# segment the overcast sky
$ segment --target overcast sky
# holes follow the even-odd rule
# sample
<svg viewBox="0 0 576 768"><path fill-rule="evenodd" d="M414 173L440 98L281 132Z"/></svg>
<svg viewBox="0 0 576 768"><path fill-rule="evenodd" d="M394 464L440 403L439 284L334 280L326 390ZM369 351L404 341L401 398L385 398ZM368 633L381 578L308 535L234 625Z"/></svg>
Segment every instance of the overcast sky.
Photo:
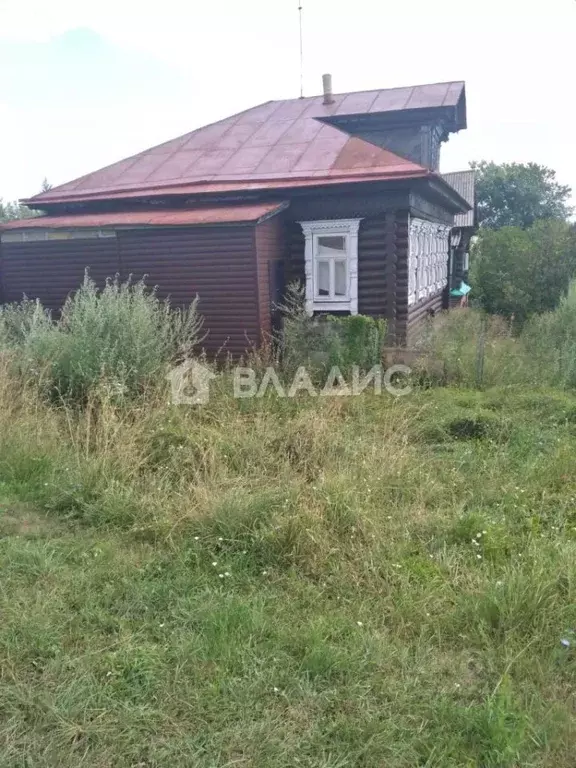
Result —
<svg viewBox="0 0 576 768"><path fill-rule="evenodd" d="M0 196L9 199L35 194L45 176L54 186L257 103L299 96L298 0L160 0L0 0ZM335 93L461 79L467 81L468 127L443 146L442 171L464 169L472 159L544 163L557 171L559 180L576 188L575 76L576 72L576 0L349 0L303 0L305 96L320 93L322 72L332 72Z"/></svg>

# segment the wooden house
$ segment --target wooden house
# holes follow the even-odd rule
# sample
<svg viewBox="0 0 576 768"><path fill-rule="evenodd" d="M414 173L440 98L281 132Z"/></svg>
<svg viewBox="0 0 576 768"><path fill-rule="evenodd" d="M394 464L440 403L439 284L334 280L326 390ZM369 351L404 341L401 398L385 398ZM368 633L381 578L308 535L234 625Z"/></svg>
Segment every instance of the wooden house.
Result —
<svg viewBox="0 0 576 768"><path fill-rule="evenodd" d="M387 318L391 344L408 345L425 316L447 305L452 231L455 217L467 216L472 207L463 190L438 173L441 145L453 133L466 127L465 83L453 82L333 95L329 76L324 76L324 92L321 96L266 102L23 201L43 216L4 224L0 229L0 302L19 301L23 295L40 298L45 305L56 310L80 283L86 266L98 284L113 275L143 277L177 305L186 305L198 294L208 336L205 343L211 350L225 348L235 355L263 340L272 330L275 306L289 280L305 282L308 312L360 313Z"/></svg>

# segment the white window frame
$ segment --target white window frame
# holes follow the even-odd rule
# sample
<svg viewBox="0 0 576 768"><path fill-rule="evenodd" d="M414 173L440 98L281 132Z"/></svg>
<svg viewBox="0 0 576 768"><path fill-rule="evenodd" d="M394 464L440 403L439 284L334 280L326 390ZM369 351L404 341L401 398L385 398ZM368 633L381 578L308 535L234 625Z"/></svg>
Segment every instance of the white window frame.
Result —
<svg viewBox="0 0 576 768"><path fill-rule="evenodd" d="M302 228L305 239L306 311L311 315L317 311L348 311L353 315L358 314L358 234L361 218L352 219L303 221L299 222ZM327 236L343 236L346 244L345 261L347 272L347 286L346 295L342 297L329 296L325 297L317 295L318 277L318 261L317 251L318 237ZM331 285L333 289L335 267L331 266ZM333 263L341 259L334 258ZM319 260L331 260L323 258Z"/></svg>

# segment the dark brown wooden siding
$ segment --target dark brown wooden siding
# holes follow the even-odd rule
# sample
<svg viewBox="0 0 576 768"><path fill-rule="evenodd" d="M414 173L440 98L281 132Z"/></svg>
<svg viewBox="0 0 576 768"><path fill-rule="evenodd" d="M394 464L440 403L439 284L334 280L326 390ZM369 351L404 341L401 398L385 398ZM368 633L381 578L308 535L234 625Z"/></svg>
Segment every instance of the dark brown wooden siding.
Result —
<svg viewBox="0 0 576 768"><path fill-rule="evenodd" d="M277 267L278 262L282 261L286 252L286 247L284 221L280 214L257 225L255 229L258 287L259 315L259 322L263 341L269 338L272 331L272 301L276 299L271 294L274 290L278 272Z"/></svg>
<svg viewBox="0 0 576 768"><path fill-rule="evenodd" d="M46 307L53 310L61 308L68 294L78 288L83 281L85 269L89 268L91 276L99 286L103 285L107 277L114 277L119 270L117 243L116 238L95 238L97 239L72 240L36 241L19 243L11 242L2 242L0 250L0 301L5 303L20 301L24 294L30 298L39 298Z"/></svg>
<svg viewBox="0 0 576 768"><path fill-rule="evenodd" d="M204 328L208 335L203 345L212 353L220 351L238 355L260 341L258 280L256 268L255 227L251 225L214 226L145 230L119 230L116 238L78 239L16 243L2 242L0 249L0 302L20 301L25 293L29 298L39 298L49 309L58 310L68 294L79 287L86 267L99 286L103 285L107 277L114 277L118 272L124 280L131 274L135 280L147 275L147 285L157 285L160 298L169 297L175 306L186 306L199 295L199 309L205 320ZM270 226L262 232L263 253L270 254L275 240Z"/></svg>
<svg viewBox="0 0 576 768"><path fill-rule="evenodd" d="M199 295L199 310L204 318L204 329L208 334L203 346L211 352L239 354L260 341L254 226L226 226L222 227L201 227L151 231L129 230L119 232L120 258L123 276L131 274L137 279L147 274L147 283L158 286L159 297L169 297L175 306L187 306Z"/></svg>

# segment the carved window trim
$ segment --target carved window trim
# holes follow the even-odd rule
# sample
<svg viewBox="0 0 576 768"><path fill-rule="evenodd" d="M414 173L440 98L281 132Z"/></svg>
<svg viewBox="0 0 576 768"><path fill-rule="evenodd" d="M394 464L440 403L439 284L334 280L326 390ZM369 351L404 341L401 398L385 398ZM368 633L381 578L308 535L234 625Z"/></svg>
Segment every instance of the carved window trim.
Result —
<svg viewBox="0 0 576 768"><path fill-rule="evenodd" d="M348 311L353 315L358 314L358 234L361 218L351 219L300 221L305 239L306 312L311 315L317 311ZM317 259L316 246L318 235L336 235L345 237L346 247L347 282L347 295L342 299L322 299L316 295L315 283L317 271L316 266Z"/></svg>
<svg viewBox="0 0 576 768"><path fill-rule="evenodd" d="M410 218L408 269L409 274L408 289L408 304L412 305L442 291L446 286L448 279L449 239L451 227L414 217Z"/></svg>

